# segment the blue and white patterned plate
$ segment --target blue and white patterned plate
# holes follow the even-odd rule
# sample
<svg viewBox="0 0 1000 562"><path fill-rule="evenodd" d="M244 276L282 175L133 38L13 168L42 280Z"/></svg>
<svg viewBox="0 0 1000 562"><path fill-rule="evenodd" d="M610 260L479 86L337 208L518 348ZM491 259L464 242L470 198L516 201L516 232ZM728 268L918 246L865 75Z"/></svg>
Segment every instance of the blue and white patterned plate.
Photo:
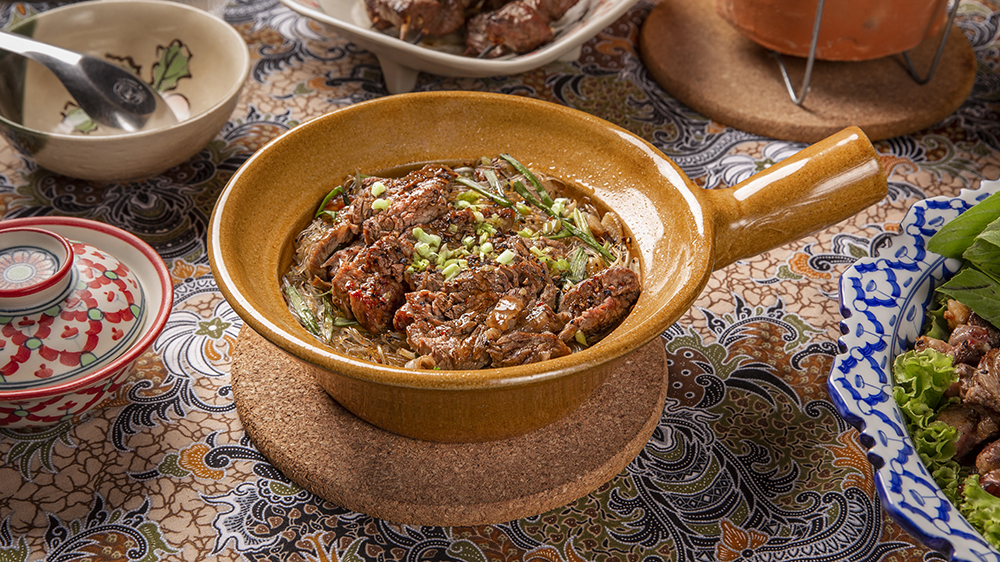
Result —
<svg viewBox="0 0 1000 562"><path fill-rule="evenodd" d="M935 287L955 273L961 264L960 260L946 259L925 249L925 242L946 223L1000 188L1000 181L986 182L976 191L964 190L955 198L940 197L923 200L913 205L901 223L899 234L890 238L875 256L859 260L840 279L841 309L844 319L841 323L840 354L836 357L828 382L829 393L840 414L861 432L861 443L868 448L868 458L875 468L876 485L885 509L897 523L929 547L950 555L953 561L1000 560L1000 556L961 515L936 484L915 451L901 413L892 397L891 365L896 355L910 348L921 331L926 309Z"/></svg>

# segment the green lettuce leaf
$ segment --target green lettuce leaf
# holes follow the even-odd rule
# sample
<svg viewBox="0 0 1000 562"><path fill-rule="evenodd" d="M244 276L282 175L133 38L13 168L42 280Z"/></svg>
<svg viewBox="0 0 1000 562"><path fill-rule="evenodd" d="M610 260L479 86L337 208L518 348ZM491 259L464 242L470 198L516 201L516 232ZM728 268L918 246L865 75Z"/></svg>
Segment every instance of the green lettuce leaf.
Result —
<svg viewBox="0 0 1000 562"><path fill-rule="evenodd" d="M966 478L964 486L964 500L959 506L959 510L972 526L976 528L990 544L996 545L1000 544L1000 499L985 491L979 484L979 474Z"/></svg>
<svg viewBox="0 0 1000 562"><path fill-rule="evenodd" d="M910 422L921 428L927 428L939 409L944 392L958 379L958 375L949 356L932 349L926 349L921 351L911 350L896 356L893 366L893 375L894 379L893 396L899 406Z"/></svg>
<svg viewBox="0 0 1000 562"><path fill-rule="evenodd" d="M924 329L924 335L933 338L944 341L949 340L951 329L944 314L947 310L946 299L937 298L938 302L936 308L928 307Z"/></svg>
<svg viewBox="0 0 1000 562"><path fill-rule="evenodd" d="M960 506L964 499L962 495L962 485L967 476L964 472L962 467L954 460L950 460L942 463L937 463L933 469L929 468L933 478L942 490L946 497L956 506Z"/></svg>

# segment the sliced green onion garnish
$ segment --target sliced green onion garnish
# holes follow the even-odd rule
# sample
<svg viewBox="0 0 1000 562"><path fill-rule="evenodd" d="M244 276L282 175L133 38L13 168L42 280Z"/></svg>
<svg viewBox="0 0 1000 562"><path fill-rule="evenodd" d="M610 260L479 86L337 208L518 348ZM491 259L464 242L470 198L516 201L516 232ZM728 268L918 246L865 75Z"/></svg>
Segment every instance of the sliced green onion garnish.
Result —
<svg viewBox="0 0 1000 562"><path fill-rule="evenodd" d="M385 193L388 189L383 182L377 181L372 184L370 191L371 195L378 197Z"/></svg>
<svg viewBox="0 0 1000 562"><path fill-rule="evenodd" d="M330 200L334 197L343 193L343 186L338 186L332 190L325 196L317 210L314 216L316 218L323 214L325 208Z"/></svg>
<svg viewBox="0 0 1000 562"><path fill-rule="evenodd" d="M552 198L542 184L532 172L526 167L510 155L505 153L499 156L510 163L516 170L527 178L541 198L542 201L546 207L551 207L553 203Z"/></svg>
<svg viewBox="0 0 1000 562"><path fill-rule="evenodd" d="M511 207L513 203L505 198L492 193L480 184L470 179L462 177L458 177L456 181L467 187L488 198L496 204L506 207Z"/></svg>
<svg viewBox="0 0 1000 562"><path fill-rule="evenodd" d="M323 335L318 322L312 310L306 304L303 298L297 289L290 285L286 287L286 294L288 295L290 303L306 329L315 336L322 338Z"/></svg>
<svg viewBox="0 0 1000 562"><path fill-rule="evenodd" d="M511 263L516 254L511 249L505 249L496 259L497 262L502 264L507 265Z"/></svg>
<svg viewBox="0 0 1000 562"><path fill-rule="evenodd" d="M588 257L586 253L583 249L578 247L572 256L569 263L570 280L577 283L583 280L586 276L586 268Z"/></svg>
<svg viewBox="0 0 1000 562"><path fill-rule="evenodd" d="M451 263L445 267L442 271L443 276L446 280L451 278L458 274L461 270L461 266L457 263Z"/></svg>
<svg viewBox="0 0 1000 562"><path fill-rule="evenodd" d="M485 169L484 174L486 177L489 184L492 188L495 193L499 196L506 199L503 187L499 179L494 170L490 169Z"/></svg>
<svg viewBox="0 0 1000 562"><path fill-rule="evenodd" d="M371 205L371 208L376 211L383 211L388 209L390 205L390 200L382 198L378 198L373 201Z"/></svg>

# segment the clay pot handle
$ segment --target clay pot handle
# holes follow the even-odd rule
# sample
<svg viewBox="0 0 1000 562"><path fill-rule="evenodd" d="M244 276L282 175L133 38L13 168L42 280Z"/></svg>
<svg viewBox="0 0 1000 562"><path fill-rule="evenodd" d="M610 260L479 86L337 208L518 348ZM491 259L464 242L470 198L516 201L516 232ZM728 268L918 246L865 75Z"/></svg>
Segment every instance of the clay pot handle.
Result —
<svg viewBox="0 0 1000 562"><path fill-rule="evenodd" d="M741 259L753 256L818 231L850 217L885 197L887 193L886 177L877 153L866 135L858 127L848 127L730 188L711 190L703 192L713 202L715 231L715 270Z"/></svg>

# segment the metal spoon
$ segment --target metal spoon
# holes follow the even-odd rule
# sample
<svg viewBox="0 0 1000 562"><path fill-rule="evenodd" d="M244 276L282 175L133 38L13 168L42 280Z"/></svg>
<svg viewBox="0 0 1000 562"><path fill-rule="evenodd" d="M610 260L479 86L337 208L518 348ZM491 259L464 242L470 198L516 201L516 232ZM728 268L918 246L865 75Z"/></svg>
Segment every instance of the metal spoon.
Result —
<svg viewBox="0 0 1000 562"><path fill-rule="evenodd" d="M158 94L129 71L101 59L47 44L16 34L0 32L0 49L15 53L35 61L49 68L63 84L85 113L97 123L130 132L173 124L178 120L166 103Z"/></svg>

